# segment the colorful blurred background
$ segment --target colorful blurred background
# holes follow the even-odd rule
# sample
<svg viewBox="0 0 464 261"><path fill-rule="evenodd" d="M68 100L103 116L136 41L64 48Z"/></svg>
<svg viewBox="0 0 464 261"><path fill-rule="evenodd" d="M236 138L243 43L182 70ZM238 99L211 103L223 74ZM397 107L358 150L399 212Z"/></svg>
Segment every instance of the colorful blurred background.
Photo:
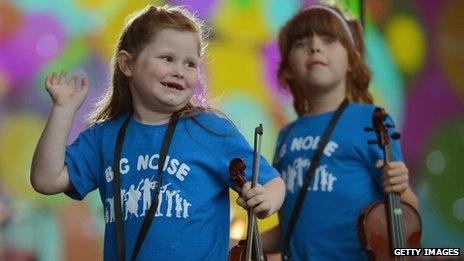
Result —
<svg viewBox="0 0 464 261"><path fill-rule="evenodd" d="M251 142L255 125L263 122L265 133L263 140L263 153L269 161L272 157L275 139L279 128L296 117L293 111L289 94L282 90L275 77L279 55L276 44L276 34L285 21L303 4L317 1L279 0L177 0L167 1L85 0L0 0L0 253L9 253L5 260L29 260L34 257L39 260L102 260L103 213L98 195L95 191L82 202L73 201L62 195L45 197L34 192L29 183L29 170L34 149L51 108L51 101L43 86L45 74L63 69L90 77L91 86L88 98L78 114L69 142L73 141L85 127L84 116L92 110L92 105L108 86L109 66L112 53L126 16L148 4L174 4L184 5L209 23L213 31L204 69L204 87L208 92L213 105L227 113ZM464 28L462 24L464 0L365 0L366 21L365 32L368 54L367 60L373 71L371 90L378 105L385 107L395 120L403 136L401 140L405 159L412 176L412 185L419 198L423 223L423 247L464 247ZM238 238L244 235L246 214L233 206L231 237ZM338 4L352 15L359 16L359 0L339 0ZM277 225L275 216L259 223L262 231ZM231 203L237 197L232 192Z"/></svg>

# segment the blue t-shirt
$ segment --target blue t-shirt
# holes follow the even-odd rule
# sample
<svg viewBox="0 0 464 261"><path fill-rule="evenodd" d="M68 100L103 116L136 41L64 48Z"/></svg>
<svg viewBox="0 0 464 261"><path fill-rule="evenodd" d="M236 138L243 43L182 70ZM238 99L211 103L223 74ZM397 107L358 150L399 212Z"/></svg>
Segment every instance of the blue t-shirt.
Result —
<svg viewBox="0 0 464 261"><path fill-rule="evenodd" d="M368 140L377 140L375 132L366 132L364 127L372 127L372 116L375 106L352 103L347 106L338 122L324 150L320 163L312 179L290 241L290 252L294 260L360 260L367 259L367 254L362 250L357 231L357 221L360 214L368 205L382 198L381 170L375 167L376 160L383 159L382 151L377 144L368 144ZM296 199L320 139L334 112L330 112L312 116L303 116L283 128L278 137L277 146L282 143L284 136L288 132L282 146L277 148L274 165L281 174L286 184L286 197L281 210L281 239L284 240ZM394 160L402 160L399 142L395 140L392 144ZM386 122L393 123L389 117Z"/></svg>
<svg viewBox="0 0 464 261"><path fill-rule="evenodd" d="M204 112L192 117L181 118L177 124L166 160L158 208L151 226L138 255L137 260L226 260L228 254L230 209L229 198L229 187L235 187L229 176L228 168L230 160L236 157L244 158L247 166L245 173L249 181L251 176L253 150L245 139L228 120L212 113ZM117 260L117 252L115 226L113 180L113 159L117 134L126 116L122 116L114 120L92 126L83 132L72 145L67 147L65 161L74 190L68 193L70 197L81 200L90 192L98 187L104 208L105 225L104 260ZM123 145L120 164L121 182L122 216L124 222L126 251L126 260L129 260L144 218L151 204L154 194L158 172L158 163L161 144L168 125L148 125L137 122L132 116L127 129ZM265 159L261 157L259 183L264 184L279 176L278 172L267 163Z"/></svg>

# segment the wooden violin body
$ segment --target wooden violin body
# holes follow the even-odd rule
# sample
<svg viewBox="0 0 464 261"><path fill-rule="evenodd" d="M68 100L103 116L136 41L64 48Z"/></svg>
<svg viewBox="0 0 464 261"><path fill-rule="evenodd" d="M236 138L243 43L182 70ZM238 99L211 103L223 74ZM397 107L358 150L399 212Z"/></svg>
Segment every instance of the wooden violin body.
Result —
<svg viewBox="0 0 464 261"><path fill-rule="evenodd" d="M392 247L389 233L390 232L388 218L388 204L386 200L381 200L367 207L361 214L358 221L358 229L362 246L368 253L370 260L395 260L392 256ZM421 248L420 242L422 227L420 216L416 209L406 202L401 202L401 209L403 217L403 221L405 226L404 234L407 248Z"/></svg>
<svg viewBox="0 0 464 261"><path fill-rule="evenodd" d="M229 261L242 261L246 260L246 252L247 240L240 240L238 244L232 248L229 252ZM254 250L252 256L251 260L258 260L267 261L267 257L264 253L264 255L262 255L261 259L256 258L255 254L254 256L255 251Z"/></svg>

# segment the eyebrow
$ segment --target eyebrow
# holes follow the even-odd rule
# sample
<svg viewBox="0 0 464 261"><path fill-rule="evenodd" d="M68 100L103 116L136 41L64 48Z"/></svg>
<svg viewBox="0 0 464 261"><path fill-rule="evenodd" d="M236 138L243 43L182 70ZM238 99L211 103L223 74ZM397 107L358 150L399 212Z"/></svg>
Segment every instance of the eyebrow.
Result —
<svg viewBox="0 0 464 261"><path fill-rule="evenodd" d="M177 56L178 52L175 52L171 50L161 50L157 51L158 55L166 55ZM191 54L187 55L187 58L197 58L200 56L196 55L198 54L190 55Z"/></svg>

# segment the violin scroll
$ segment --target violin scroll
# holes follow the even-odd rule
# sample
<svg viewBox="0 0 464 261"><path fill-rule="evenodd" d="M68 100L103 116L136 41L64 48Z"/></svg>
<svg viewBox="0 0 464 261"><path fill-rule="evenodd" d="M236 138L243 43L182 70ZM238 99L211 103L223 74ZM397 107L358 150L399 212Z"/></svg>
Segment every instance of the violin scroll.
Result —
<svg viewBox="0 0 464 261"><path fill-rule="evenodd" d="M239 158L234 158L229 164L229 169L230 177L240 189L241 189L246 182L244 172L246 165L243 159Z"/></svg>
<svg viewBox="0 0 464 261"><path fill-rule="evenodd" d="M399 132L395 132L390 135L388 132L388 128L393 128L396 126L383 122L387 119L388 115L383 108L377 107L374 111L372 118L372 123L373 127L367 127L363 130L368 131L375 131L377 138L376 140L368 140L368 144L378 144L380 148L384 148L390 144L390 139L395 140L399 139L401 136Z"/></svg>

